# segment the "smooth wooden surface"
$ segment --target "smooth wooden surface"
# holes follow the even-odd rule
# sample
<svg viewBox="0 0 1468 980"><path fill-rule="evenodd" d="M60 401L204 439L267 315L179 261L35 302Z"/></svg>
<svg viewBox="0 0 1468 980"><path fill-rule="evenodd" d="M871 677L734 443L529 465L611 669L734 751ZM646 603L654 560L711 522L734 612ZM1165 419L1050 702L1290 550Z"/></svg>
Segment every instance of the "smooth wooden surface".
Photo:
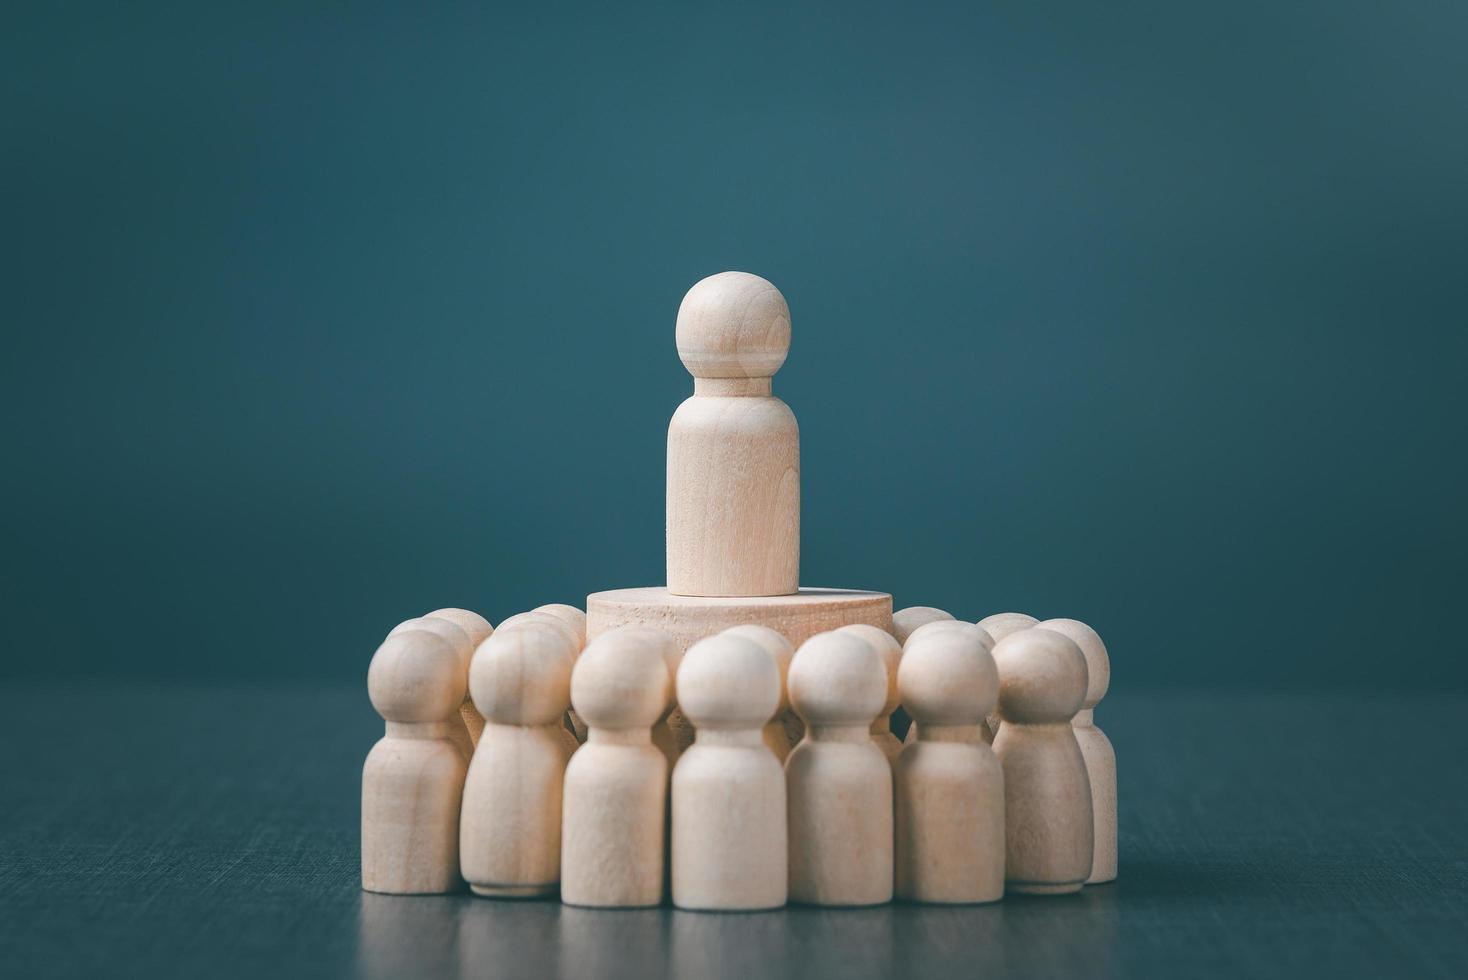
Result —
<svg viewBox="0 0 1468 980"><path fill-rule="evenodd" d="M673 679L666 665L663 639L647 630L627 629L602 634L580 657L572 675L571 698L588 727L588 740L567 763L563 792L561 899L570 904L604 909L659 906L664 898L666 834L666 802L669 773L667 758L652 742L651 731L672 702Z"/></svg>
<svg viewBox="0 0 1468 980"><path fill-rule="evenodd" d="M1120 879L1061 899L1018 899L977 907L886 906L859 910L800 908L757 914L581 910L551 902L493 903L463 895L402 898L361 893L358 870L360 762L383 728L355 677L334 685L146 686L0 685L0 961L7 976L259 976L743 977L761 974L854 980L883 976L1346 977L1460 977L1468 967L1468 787L1461 764L1468 751L1468 695L1240 692L1138 694L1127 686L1119 679L1096 713L1120 760Z"/></svg>
<svg viewBox="0 0 1468 980"><path fill-rule="evenodd" d="M1035 628L1014 633L995 646L992 656L998 668L1001 729L992 746L1004 772L1006 854L1005 859L1006 893L1057 895L1078 892L1091 873L1094 849L1092 799L1085 761L1072 724L1087 691L1087 661L1077 644L1062 633Z"/></svg>
<svg viewBox="0 0 1468 980"><path fill-rule="evenodd" d="M800 454L798 422L790 408L772 393L772 377L785 360L790 344L790 312L782 295L770 282L749 273L723 272L698 281L686 294L678 311L675 335L679 357L695 380L693 394L676 409L668 428L666 479L666 565L668 590L687 596L762 596L795 594L799 585L800 527Z"/></svg>
<svg viewBox="0 0 1468 980"><path fill-rule="evenodd" d="M996 901L1004 895L1006 849L1004 788L1002 768L982 732L983 720L997 705L999 678L994 658L976 635L953 630L923 635L916 631L903 649L899 674L899 693L921 734L913 744L904 747L894 769L895 832L894 843L895 892L899 897L924 902L954 904Z"/></svg>
<svg viewBox="0 0 1468 980"><path fill-rule="evenodd" d="M889 902L893 892L893 817L891 764L873 740L870 727L887 699L888 679L884 658L870 642L848 632L834 631L808 639L797 651L788 674L790 703L806 724L806 737L792 750L785 767L788 800L790 901L826 906L866 906Z"/></svg>

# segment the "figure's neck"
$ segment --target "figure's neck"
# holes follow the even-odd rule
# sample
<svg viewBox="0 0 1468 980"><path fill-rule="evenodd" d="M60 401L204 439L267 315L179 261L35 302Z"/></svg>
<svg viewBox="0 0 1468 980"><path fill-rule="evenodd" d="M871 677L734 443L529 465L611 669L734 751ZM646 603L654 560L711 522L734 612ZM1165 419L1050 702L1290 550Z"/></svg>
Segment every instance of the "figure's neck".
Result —
<svg viewBox="0 0 1468 980"><path fill-rule="evenodd" d="M386 721L385 726L386 737L416 740L452 739L452 730L451 723L446 721L430 722L400 722Z"/></svg>
<svg viewBox="0 0 1468 980"><path fill-rule="evenodd" d="M814 741L825 742L847 742L854 743L871 742L872 725L814 725L807 723L807 737Z"/></svg>
<svg viewBox="0 0 1468 980"><path fill-rule="evenodd" d="M763 729L713 729L702 727L695 727L695 744L705 746L758 747L763 748Z"/></svg>
<svg viewBox="0 0 1468 980"><path fill-rule="evenodd" d="M628 729L610 729L589 727L587 740L589 744L619 745L638 746L651 744L651 729L638 728Z"/></svg>
<svg viewBox="0 0 1468 980"><path fill-rule="evenodd" d="M694 378L694 394L698 396L717 397L769 397L772 393L772 378Z"/></svg>
<svg viewBox="0 0 1468 980"><path fill-rule="evenodd" d="M965 724L950 725L922 722L918 728L918 742L943 742L970 743L983 740L983 732L981 726L976 724Z"/></svg>

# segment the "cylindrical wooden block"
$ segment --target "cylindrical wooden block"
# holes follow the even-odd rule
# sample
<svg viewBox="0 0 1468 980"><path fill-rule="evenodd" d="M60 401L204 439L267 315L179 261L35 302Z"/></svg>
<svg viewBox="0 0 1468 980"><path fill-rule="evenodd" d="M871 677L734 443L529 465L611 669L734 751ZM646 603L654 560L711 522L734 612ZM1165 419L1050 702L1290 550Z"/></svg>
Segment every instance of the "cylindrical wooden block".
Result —
<svg viewBox="0 0 1468 980"><path fill-rule="evenodd" d="M892 596L881 592L806 587L791 595L760 597L698 597L675 595L662 586L597 592L587 597L588 640L611 628L628 625L653 627L667 633L685 650L697 641L734 626L752 624L773 628L797 647L812 635L852 624L868 624L892 632Z"/></svg>

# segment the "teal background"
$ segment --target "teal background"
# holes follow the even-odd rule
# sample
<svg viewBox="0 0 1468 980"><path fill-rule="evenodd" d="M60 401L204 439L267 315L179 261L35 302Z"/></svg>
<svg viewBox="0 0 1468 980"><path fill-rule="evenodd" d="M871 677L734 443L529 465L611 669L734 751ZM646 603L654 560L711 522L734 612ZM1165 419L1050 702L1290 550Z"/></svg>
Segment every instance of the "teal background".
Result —
<svg viewBox="0 0 1468 980"><path fill-rule="evenodd" d="M794 349L775 385L803 426L803 581L884 590L972 618L1012 608L1089 620L1111 645L1115 687L1468 687L1463 647L1468 320L1468 8L1457 2L1244 4L575 4L511 10L464 4L37 5L7 8L0 31L3 473L3 675L186 677L357 676L391 624L441 604L470 605L493 618L600 589L662 582L663 444L667 419L691 386L672 349L676 305L694 280L731 267L767 276L793 308Z"/></svg>

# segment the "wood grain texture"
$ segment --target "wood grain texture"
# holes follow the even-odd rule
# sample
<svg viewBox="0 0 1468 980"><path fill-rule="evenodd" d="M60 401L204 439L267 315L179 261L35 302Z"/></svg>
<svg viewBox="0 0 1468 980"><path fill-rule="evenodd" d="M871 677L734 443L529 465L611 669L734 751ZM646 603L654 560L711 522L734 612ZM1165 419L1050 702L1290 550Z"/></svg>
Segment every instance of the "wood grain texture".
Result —
<svg viewBox="0 0 1468 980"><path fill-rule="evenodd" d="M1109 692L1098 715L1120 758L1120 878L1066 898L944 908L898 904L854 911L794 907L766 914L721 916L672 910L595 911L545 902L502 903L459 895L403 898L362 893L358 877L360 767L383 727L355 678L336 684L4 684L0 690L0 960L15 977L163 976L446 977L472 976L733 977L780 975L851 980L900 975L1187 977L1461 977L1468 968L1468 785L1457 776L1467 747L1465 694L1216 692L1140 694L1123 686ZM57 704L69 705L68 725L54 724Z"/></svg>

